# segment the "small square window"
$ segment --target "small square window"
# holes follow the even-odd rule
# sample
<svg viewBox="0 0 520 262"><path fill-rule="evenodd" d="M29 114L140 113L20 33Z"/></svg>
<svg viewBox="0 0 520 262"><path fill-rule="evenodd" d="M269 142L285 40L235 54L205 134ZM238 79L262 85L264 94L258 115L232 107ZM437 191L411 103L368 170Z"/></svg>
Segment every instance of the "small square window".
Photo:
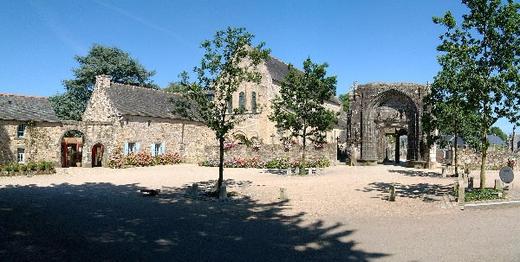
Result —
<svg viewBox="0 0 520 262"><path fill-rule="evenodd" d="M24 124L20 124L19 126L18 124L17 131L17 137L20 138L24 138L26 129L26 125Z"/></svg>
<svg viewBox="0 0 520 262"><path fill-rule="evenodd" d="M18 148L17 151L17 162L20 163L24 163L25 161L25 149L23 148Z"/></svg>

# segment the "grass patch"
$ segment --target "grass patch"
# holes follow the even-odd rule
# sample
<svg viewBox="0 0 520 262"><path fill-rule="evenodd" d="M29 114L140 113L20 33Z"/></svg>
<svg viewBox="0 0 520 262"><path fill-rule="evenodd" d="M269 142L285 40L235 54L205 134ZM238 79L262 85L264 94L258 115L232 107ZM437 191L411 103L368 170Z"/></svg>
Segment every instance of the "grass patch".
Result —
<svg viewBox="0 0 520 262"><path fill-rule="evenodd" d="M498 190L491 188L485 188L483 189L474 189L470 191L466 191L465 196L465 202L478 201L505 199L505 194L502 190Z"/></svg>

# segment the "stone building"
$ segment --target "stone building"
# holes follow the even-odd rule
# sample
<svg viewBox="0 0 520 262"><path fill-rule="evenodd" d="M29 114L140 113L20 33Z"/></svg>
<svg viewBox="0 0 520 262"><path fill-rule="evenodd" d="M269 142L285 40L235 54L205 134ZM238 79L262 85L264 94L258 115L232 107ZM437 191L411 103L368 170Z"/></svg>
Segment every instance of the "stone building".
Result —
<svg viewBox="0 0 520 262"><path fill-rule="evenodd" d="M105 166L109 157L118 148L126 154L143 151L148 151L153 155L169 152L180 153L185 161L196 163L206 158L205 147L217 145L214 133L202 124L182 118L173 112L173 104L178 95L158 90L112 82L109 76L98 76L90 99L81 121L59 121L46 98L0 95L0 163L16 161L21 162L45 160L55 162L57 166L67 167L72 166ZM270 58L258 68L262 76L261 84L246 83L233 95L232 107L242 107L246 110L247 118L234 129L231 134L241 133L250 138L255 137L263 144L279 144L282 134L268 118L271 111L271 101L279 93L280 83L288 72L288 65L274 58ZM327 142L332 143L344 132L340 126L327 134ZM325 106L336 112L340 111L341 105L338 99L334 97L327 101Z"/></svg>
<svg viewBox="0 0 520 262"><path fill-rule="evenodd" d="M423 110L423 97L427 95L428 87L424 85L399 83L395 84L383 83L370 83L357 86L350 95L351 104L346 133L348 145L353 148L354 156L355 160L367 163L380 163L388 161L399 162L403 160L414 162L419 161L424 161L429 157L421 125L421 117Z"/></svg>
<svg viewBox="0 0 520 262"><path fill-rule="evenodd" d="M0 119L1 153L0 162L21 162L45 160L54 162L59 166L65 167L74 166L104 166L109 156L117 147L128 153L148 150L154 155L169 152L179 152L187 162L197 162L204 158L204 147L215 142L214 135L204 125L180 118L168 109L172 108L170 100L174 95L158 90L120 84L111 82L109 76L98 76L93 93L83 117L83 121L59 121L46 98L40 98L4 95L0 96L2 107L8 110L1 110Z"/></svg>
<svg viewBox="0 0 520 262"><path fill-rule="evenodd" d="M232 103L233 107L243 107L250 116L246 120L238 125L233 131L233 133L241 133L245 135L249 138L256 137L265 144L279 144L283 133L275 127L275 123L270 121L268 117L272 113L271 102L280 91L281 83L289 71L289 65L273 57L269 57L266 61L258 66L258 71L262 74L262 79L259 84L251 83L246 83L234 94ZM326 139L328 143L337 143L336 139L344 134L344 127L337 125L334 129L326 134ZM335 112L341 112L341 103L337 97L332 97L325 102L325 107Z"/></svg>

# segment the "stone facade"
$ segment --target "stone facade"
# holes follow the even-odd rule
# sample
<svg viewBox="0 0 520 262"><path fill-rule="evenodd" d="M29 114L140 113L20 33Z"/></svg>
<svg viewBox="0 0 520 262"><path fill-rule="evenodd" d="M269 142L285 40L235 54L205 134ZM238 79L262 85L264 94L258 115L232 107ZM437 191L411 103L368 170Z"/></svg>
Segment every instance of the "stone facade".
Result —
<svg viewBox="0 0 520 262"><path fill-rule="evenodd" d="M280 144L283 133L275 127L275 123L269 120L269 116L272 112L271 106L272 102L280 92L281 85L280 84L288 70L288 65L275 58L271 57L268 61L259 65L257 69L262 77L260 84L252 83L245 83L233 96L232 104L234 108L240 107L241 94L245 99L245 106L247 117L243 122L236 126L232 133L240 133L245 134L248 138L257 137L263 144ZM327 143L336 143L338 137L344 135L344 129L338 125L336 128L326 133L326 139ZM325 107L337 113L341 112L341 103L336 98L332 98L328 101L325 101ZM256 96L256 111L252 106L253 96Z"/></svg>
<svg viewBox="0 0 520 262"><path fill-rule="evenodd" d="M179 152L186 162L196 163L206 159L207 149L217 145L214 132L200 123L181 118L174 112L172 103L178 95L142 87L119 84L112 82L109 76L98 76L90 99L81 121L60 121L55 115L46 98L34 98L15 96L4 97L0 94L0 105L8 106L10 110L0 112L0 163L16 161L16 155L19 148L24 150L26 162L43 160L55 162L57 166L79 166L106 165L109 157L117 148L125 149L130 145L140 151L154 151L153 146L160 144L162 152ZM256 137L263 144L280 146L282 134L268 118L271 111L271 102L279 92L280 84L288 70L288 65L274 58L270 59L257 67L262 76L261 84L246 83L234 94L232 103L235 108L243 104L246 110L245 120L236 127L230 134L242 133L249 138ZM336 148L336 139L344 134L344 130L338 126L335 130L327 133L328 148ZM324 106L338 113L341 108L339 101L333 97ZM22 138L16 137L17 129L20 124L27 125L26 135ZM69 138L67 134L73 134L78 137Z"/></svg>
<svg viewBox="0 0 520 262"><path fill-rule="evenodd" d="M240 158L251 158L256 157L265 162L269 161L276 158L287 158L290 160L297 160L301 159L301 146L294 146L287 150L284 149L283 145L277 144L266 144L261 146L258 150L254 150L251 148L244 145L238 145L230 150L225 151L225 159ZM320 159L324 158L329 160L333 165L336 161L336 155L337 153L335 144L326 144L323 148L317 149L311 146L307 147L306 152L306 159ZM218 161L219 157L219 148L216 146L207 146L205 151L207 152L206 159L210 161Z"/></svg>
<svg viewBox="0 0 520 262"><path fill-rule="evenodd" d="M406 135L406 161L419 161L428 159L428 154L421 126L421 119L423 108L423 97L427 95L428 89L426 85L400 83L396 84L380 83L372 83L355 87L350 96L351 103L346 134L348 146L356 148L359 153L357 161L368 162L401 161L396 156L401 155L401 137Z"/></svg>

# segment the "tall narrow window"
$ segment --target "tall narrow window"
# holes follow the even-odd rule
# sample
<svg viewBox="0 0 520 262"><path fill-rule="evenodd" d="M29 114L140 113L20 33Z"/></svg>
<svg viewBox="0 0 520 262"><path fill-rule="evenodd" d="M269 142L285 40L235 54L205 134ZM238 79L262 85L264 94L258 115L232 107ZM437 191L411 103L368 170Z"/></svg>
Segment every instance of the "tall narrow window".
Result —
<svg viewBox="0 0 520 262"><path fill-rule="evenodd" d="M257 99L256 92L252 92L251 101L251 109L252 113L256 114L257 112Z"/></svg>
<svg viewBox="0 0 520 262"><path fill-rule="evenodd" d="M18 148L17 151L17 162L20 163L24 163L25 161L25 149L23 148Z"/></svg>
<svg viewBox="0 0 520 262"><path fill-rule="evenodd" d="M20 124L19 126L18 124L17 131L17 137L19 138L23 138L25 136L26 126L25 124Z"/></svg>
<svg viewBox="0 0 520 262"><path fill-rule="evenodd" d="M233 106L232 101L231 99L227 101L227 111L229 114L233 113Z"/></svg>
<svg viewBox="0 0 520 262"><path fill-rule="evenodd" d="M246 101L245 94L244 92L240 92L239 95L239 108L241 111L245 111L245 105Z"/></svg>

